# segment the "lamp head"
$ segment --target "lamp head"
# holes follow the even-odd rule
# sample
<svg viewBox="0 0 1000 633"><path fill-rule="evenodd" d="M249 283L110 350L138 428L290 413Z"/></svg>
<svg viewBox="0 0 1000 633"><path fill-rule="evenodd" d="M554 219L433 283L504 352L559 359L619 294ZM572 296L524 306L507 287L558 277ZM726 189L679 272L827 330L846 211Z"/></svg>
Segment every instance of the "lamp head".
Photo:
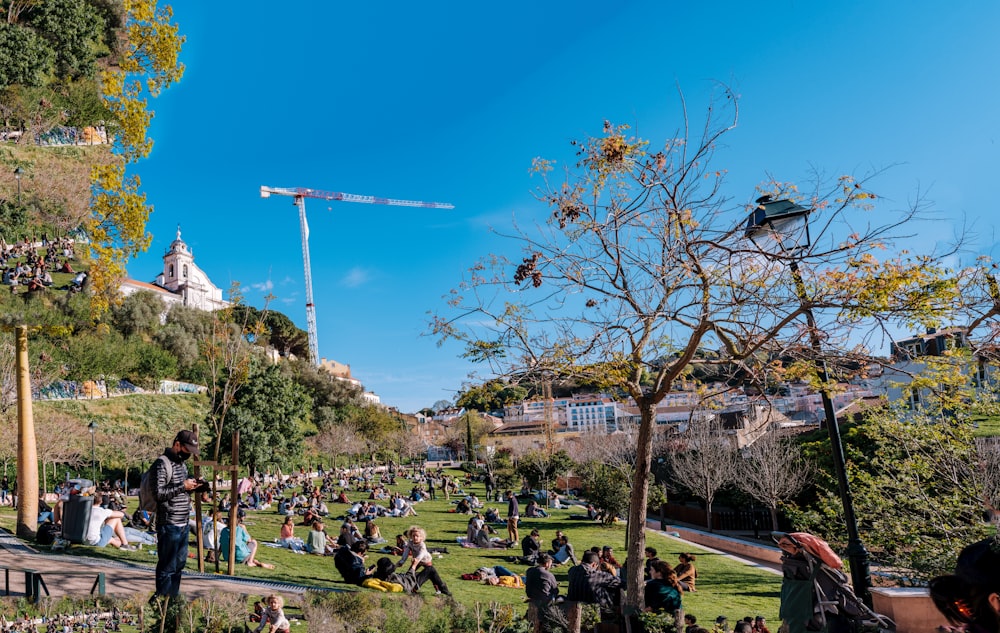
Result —
<svg viewBox="0 0 1000 633"><path fill-rule="evenodd" d="M756 204L747 221L745 235L762 251L777 254L790 255L809 247L808 215L812 210L801 206L789 199L773 200L766 195L756 199Z"/></svg>

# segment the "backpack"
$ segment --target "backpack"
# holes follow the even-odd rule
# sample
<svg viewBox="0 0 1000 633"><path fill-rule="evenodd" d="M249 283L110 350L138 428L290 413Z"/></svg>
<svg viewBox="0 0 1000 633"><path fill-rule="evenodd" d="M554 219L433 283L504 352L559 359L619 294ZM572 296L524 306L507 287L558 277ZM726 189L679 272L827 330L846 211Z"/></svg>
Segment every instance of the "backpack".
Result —
<svg viewBox="0 0 1000 633"><path fill-rule="evenodd" d="M157 504L155 490L156 483L154 469L156 465L155 460L148 470L141 476L139 491L139 509L154 515L157 509ZM157 461L163 460L165 469L170 466L169 461L165 454L158 457Z"/></svg>
<svg viewBox="0 0 1000 633"><path fill-rule="evenodd" d="M38 526L36 533L36 543L40 545L52 545L57 537L61 535L61 527L49 522L45 522Z"/></svg>

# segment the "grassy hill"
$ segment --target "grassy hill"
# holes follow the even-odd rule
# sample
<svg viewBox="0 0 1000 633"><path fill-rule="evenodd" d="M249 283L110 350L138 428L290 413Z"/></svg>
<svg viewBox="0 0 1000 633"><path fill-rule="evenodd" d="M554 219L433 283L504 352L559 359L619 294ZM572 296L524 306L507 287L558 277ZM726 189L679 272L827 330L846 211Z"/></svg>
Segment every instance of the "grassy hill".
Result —
<svg viewBox="0 0 1000 633"><path fill-rule="evenodd" d="M35 412L57 411L80 421L81 429L86 433L86 425L92 421L97 423L101 433L121 433L144 434L164 437L167 443L179 428L190 428L192 424L202 422L207 414L209 403L207 397L201 394L181 394L173 395L138 394L109 398L35 402Z"/></svg>

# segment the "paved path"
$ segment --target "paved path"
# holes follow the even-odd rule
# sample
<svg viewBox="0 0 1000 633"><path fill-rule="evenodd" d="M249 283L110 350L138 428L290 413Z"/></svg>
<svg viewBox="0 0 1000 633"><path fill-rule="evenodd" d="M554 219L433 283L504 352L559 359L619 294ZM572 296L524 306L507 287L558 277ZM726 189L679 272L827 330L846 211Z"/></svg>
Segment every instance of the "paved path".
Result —
<svg viewBox="0 0 1000 633"><path fill-rule="evenodd" d="M104 571L106 579L106 594L111 595L131 595L137 593L152 593L155 587L154 574L154 563L147 565L82 557L73 555L40 553L8 533L0 533L0 567L19 569L32 569L42 573L42 578L51 596L84 595L89 593L98 573ZM260 579L245 579L193 572L185 572L181 585L182 592L191 597L203 596L215 592L227 592L241 594L261 594L274 591L286 594L300 594L308 590L304 586L264 581ZM24 574L11 570L10 575L10 591L12 595L25 595Z"/></svg>

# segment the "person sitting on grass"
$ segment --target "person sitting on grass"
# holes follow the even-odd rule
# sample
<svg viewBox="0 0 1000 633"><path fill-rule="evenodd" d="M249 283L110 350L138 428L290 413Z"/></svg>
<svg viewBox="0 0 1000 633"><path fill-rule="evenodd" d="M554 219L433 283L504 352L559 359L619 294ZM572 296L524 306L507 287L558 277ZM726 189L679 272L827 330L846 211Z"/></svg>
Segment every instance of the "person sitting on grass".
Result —
<svg viewBox="0 0 1000 633"><path fill-rule="evenodd" d="M243 523L246 513L239 509L235 537L231 536L233 531L229 525L224 528L220 536L221 560L228 560L231 537L235 539L235 559L237 563L253 567L261 567L267 569L274 569L275 565L259 561L255 558L259 545L257 541L251 538Z"/></svg>
<svg viewBox="0 0 1000 633"><path fill-rule="evenodd" d="M326 533L322 521L316 520L312 525L305 546L305 550L309 553L315 555L327 555L335 550L335 545L332 540Z"/></svg>
<svg viewBox="0 0 1000 633"><path fill-rule="evenodd" d="M530 533L521 541L522 549L522 556L521 563L529 565L533 565L536 563L538 554L541 553L540 532L536 529L532 529Z"/></svg>
<svg viewBox="0 0 1000 633"><path fill-rule="evenodd" d="M525 507L525 517L530 518L547 518L549 515L541 507L535 499L531 499Z"/></svg>
<svg viewBox="0 0 1000 633"><path fill-rule="evenodd" d="M646 583L644 590L645 608L646 612L663 612L671 614L682 608L681 589L675 573L669 564L661 560L656 560L650 567L651 580Z"/></svg>
<svg viewBox="0 0 1000 633"><path fill-rule="evenodd" d="M382 537L379 526L377 524L375 519L371 519L366 523L365 530L365 539L371 544L379 544L384 543L387 541Z"/></svg>
<svg viewBox="0 0 1000 633"><path fill-rule="evenodd" d="M696 587L697 571L694 565L695 555L686 552L679 555L679 564L674 569L681 587L685 591L696 592Z"/></svg>
<svg viewBox="0 0 1000 633"><path fill-rule="evenodd" d="M286 516L285 520L280 529L278 543L294 551L299 552L304 549L304 545L303 540L294 536L294 520L292 516Z"/></svg>
<svg viewBox="0 0 1000 633"><path fill-rule="evenodd" d="M562 564L570 560L574 566L578 564L572 544L568 542L568 538L565 534L560 537L560 547L552 556L553 560L558 564Z"/></svg>
<svg viewBox="0 0 1000 633"><path fill-rule="evenodd" d="M124 513L107 509L100 506L95 506L91 508L90 520L84 539L85 544L100 547L111 545L127 551L136 549L128 546L128 539L122 521Z"/></svg>

